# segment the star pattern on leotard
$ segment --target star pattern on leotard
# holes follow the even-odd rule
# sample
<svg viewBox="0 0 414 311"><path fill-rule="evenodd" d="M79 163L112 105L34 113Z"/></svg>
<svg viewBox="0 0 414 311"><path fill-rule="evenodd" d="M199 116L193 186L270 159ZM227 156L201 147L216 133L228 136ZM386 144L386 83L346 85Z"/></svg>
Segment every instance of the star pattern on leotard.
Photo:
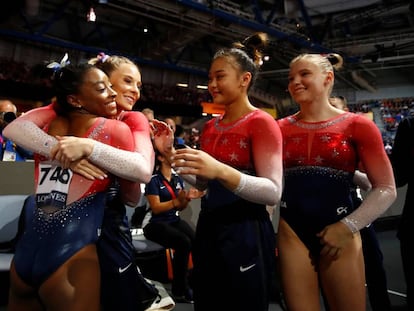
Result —
<svg viewBox="0 0 414 311"><path fill-rule="evenodd" d="M301 156L296 159L297 163L303 163L305 159L305 157Z"/></svg>
<svg viewBox="0 0 414 311"><path fill-rule="evenodd" d="M320 164L323 162L323 158L319 155L314 158L315 163Z"/></svg>
<svg viewBox="0 0 414 311"><path fill-rule="evenodd" d="M230 157L230 161L233 162L238 161L238 155L234 152L233 152L229 155Z"/></svg>
<svg viewBox="0 0 414 311"><path fill-rule="evenodd" d="M240 149L246 149L248 144L247 143L244 139L241 139L239 142Z"/></svg>
<svg viewBox="0 0 414 311"><path fill-rule="evenodd" d="M209 137L207 138L202 142L206 145L209 145L211 143L212 139Z"/></svg>
<svg viewBox="0 0 414 311"><path fill-rule="evenodd" d="M326 134L325 134L321 136L320 137L321 141L325 143L326 143L330 142L331 138L330 135Z"/></svg>
<svg viewBox="0 0 414 311"><path fill-rule="evenodd" d="M221 144L224 145L228 145L228 139L227 138L223 138L222 140L221 138Z"/></svg>

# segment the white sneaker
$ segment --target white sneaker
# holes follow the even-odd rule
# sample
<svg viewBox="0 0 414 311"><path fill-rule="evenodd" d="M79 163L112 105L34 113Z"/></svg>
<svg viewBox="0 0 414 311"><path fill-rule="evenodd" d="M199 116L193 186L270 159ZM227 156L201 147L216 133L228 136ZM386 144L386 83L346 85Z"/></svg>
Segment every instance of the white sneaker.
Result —
<svg viewBox="0 0 414 311"><path fill-rule="evenodd" d="M173 310L175 306L175 303L162 284L156 281L147 279L147 281L155 285L159 293L159 297L154 301L150 307L145 310L146 311L166 311Z"/></svg>

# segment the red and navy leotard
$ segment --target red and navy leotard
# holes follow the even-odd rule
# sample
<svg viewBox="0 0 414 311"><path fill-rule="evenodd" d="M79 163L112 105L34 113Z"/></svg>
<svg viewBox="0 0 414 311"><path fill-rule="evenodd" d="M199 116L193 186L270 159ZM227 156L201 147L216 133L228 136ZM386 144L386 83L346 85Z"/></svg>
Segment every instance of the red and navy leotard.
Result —
<svg viewBox="0 0 414 311"><path fill-rule="evenodd" d="M78 174L74 174L68 169L63 169L59 163L50 161L44 157L36 156L35 161L36 194L34 200L30 200L31 206L26 206L24 233L17 244L14 259L16 270L19 275L24 281L33 286L39 286L59 267L67 260L82 248L97 241L102 221L107 189L113 178L87 180ZM94 124L84 136L124 149L132 151L134 147L131 131L121 131L119 125L120 121L97 118Z"/></svg>
<svg viewBox="0 0 414 311"><path fill-rule="evenodd" d="M343 113L329 120L318 122L306 122L299 120L294 115L278 120L283 137L283 157L285 182L282 196L280 214L283 219L290 225L300 238L315 255L319 253L320 244L316 234L327 225L338 221L348 215L356 208L353 204L350 193L353 175L360 161L371 169L380 171L381 167L375 167L375 151L378 146L382 146L381 137L375 123L362 116L351 113Z"/></svg>

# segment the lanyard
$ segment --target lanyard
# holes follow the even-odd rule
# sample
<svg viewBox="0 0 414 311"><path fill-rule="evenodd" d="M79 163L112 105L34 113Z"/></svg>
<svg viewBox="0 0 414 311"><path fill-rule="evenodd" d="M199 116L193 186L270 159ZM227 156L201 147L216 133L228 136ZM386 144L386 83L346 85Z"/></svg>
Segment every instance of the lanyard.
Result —
<svg viewBox="0 0 414 311"><path fill-rule="evenodd" d="M175 199L176 197L175 193L172 188L170 184L164 179L163 178L163 182L167 189L170 193L172 197L172 199Z"/></svg>

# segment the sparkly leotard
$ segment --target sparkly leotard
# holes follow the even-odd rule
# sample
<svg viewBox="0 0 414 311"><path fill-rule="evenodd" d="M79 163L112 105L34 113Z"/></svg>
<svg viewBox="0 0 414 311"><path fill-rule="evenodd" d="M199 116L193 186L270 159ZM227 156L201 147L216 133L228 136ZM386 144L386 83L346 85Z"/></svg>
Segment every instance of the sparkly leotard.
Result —
<svg viewBox="0 0 414 311"><path fill-rule="evenodd" d="M24 281L33 286L39 286L59 267L67 260L82 248L97 241L101 224L107 189L112 180L112 176L103 180L97 179L93 181L87 180L79 175L73 173L68 169L63 169L57 162L52 162L41 156L36 155L35 162L36 169L35 173L37 189L35 199L30 201L33 206L29 206L25 215L25 230L17 245L14 260L17 273ZM119 121L98 118L85 136L127 150L133 150L133 142L131 133L126 126L121 128Z"/></svg>
<svg viewBox="0 0 414 311"><path fill-rule="evenodd" d="M327 225L338 221L351 214L357 208L353 205L350 193L353 175L360 160L369 173L370 181L376 186L388 183L381 175L388 177L388 173L381 174L381 169L387 170L389 168L381 164L386 156L383 150L382 140L378 129L374 123L364 117L351 113L344 113L327 121L310 123L298 120L295 115L278 120L283 136L283 153L285 182L281 204L280 215L293 229L315 256L320 250L320 241L315 235ZM361 226L375 218L382 211L375 211L375 208L356 211L356 223Z"/></svg>
<svg viewBox="0 0 414 311"><path fill-rule="evenodd" d="M203 198L196 229L196 238L193 248L194 272L194 294L196 310L250 310L263 311L268 309L270 288L275 257L275 234L268 214L263 203L259 203L263 197L269 196L278 197L273 183L260 183L259 176L271 176L271 158L280 149L281 135L275 120L268 114L260 110L256 110L231 123L222 123L220 118L213 119L206 123L201 136L201 149L217 159L257 179L256 193L249 195L257 201L244 199L226 188L216 180L209 181L207 193Z"/></svg>

